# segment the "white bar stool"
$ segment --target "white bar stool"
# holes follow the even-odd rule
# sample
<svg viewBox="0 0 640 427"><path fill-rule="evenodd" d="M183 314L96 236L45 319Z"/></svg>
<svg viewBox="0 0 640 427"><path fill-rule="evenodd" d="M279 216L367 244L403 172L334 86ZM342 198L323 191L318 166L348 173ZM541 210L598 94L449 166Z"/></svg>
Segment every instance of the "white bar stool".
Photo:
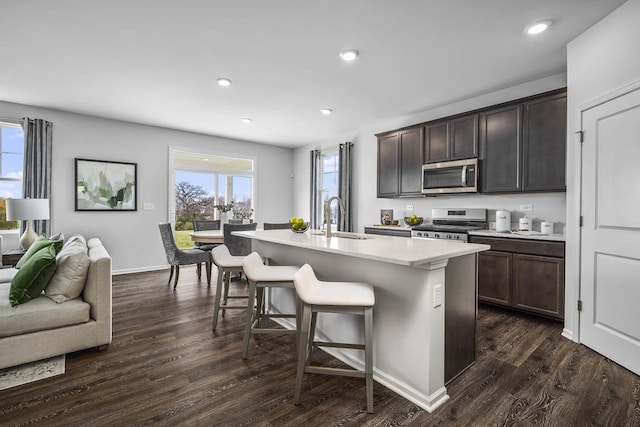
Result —
<svg viewBox="0 0 640 427"><path fill-rule="evenodd" d="M242 262L245 256L235 256L231 255L226 245L219 245L211 250L213 262L217 267L218 273L217 277L215 303L213 317L212 330L216 330L219 312L222 309L222 317L224 318L226 309L246 309L248 305L228 305L228 299L247 299L249 295L229 295L230 281L231 273L237 272L242 273L243 269ZM223 290L222 291L224 281L224 297L222 300Z"/></svg>
<svg viewBox="0 0 640 427"><path fill-rule="evenodd" d="M309 373L358 377L366 379L367 413L373 413L373 308L375 301L373 286L367 283L349 282L327 282L318 280L313 269L307 263L294 275L294 284L301 308L301 313L299 325L300 332L298 344L298 361L294 404L299 404L304 372ZM364 315L364 344L321 342L314 341L316 321L318 312ZM350 369L310 366L310 356L314 344L318 346L357 349L362 349L365 353L365 372Z"/></svg>
<svg viewBox="0 0 640 427"><path fill-rule="evenodd" d="M255 251L243 258L243 270L249 284L249 290L246 325L243 346L243 359L247 359L249 341L252 334L261 333L297 334L297 325L295 330L290 330L279 328L261 328L261 320L267 318L296 318L296 314L267 314L263 312L264 294L264 288L271 287L294 288L293 282L293 278L299 267L289 266L270 266L264 265L260 255Z"/></svg>

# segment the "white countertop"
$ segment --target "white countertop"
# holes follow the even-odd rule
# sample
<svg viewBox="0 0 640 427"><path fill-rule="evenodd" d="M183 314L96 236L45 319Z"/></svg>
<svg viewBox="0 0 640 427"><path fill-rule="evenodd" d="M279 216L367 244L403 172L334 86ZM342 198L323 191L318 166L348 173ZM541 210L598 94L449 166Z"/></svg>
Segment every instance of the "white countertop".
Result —
<svg viewBox="0 0 640 427"><path fill-rule="evenodd" d="M490 249L489 245L462 243L436 239L410 239L403 237L353 233L336 233L351 236L359 237L363 239L356 239L334 236L328 239L319 230L310 230L304 233L295 233L290 230L257 230L251 231L234 232L233 234L262 241L356 257L409 266L413 266L470 254Z"/></svg>
<svg viewBox="0 0 640 427"><path fill-rule="evenodd" d="M565 236L562 234L542 234L539 232L534 231L526 232L520 232L516 231L512 232L498 232L495 230L476 230L472 231L469 231L469 235L499 238L509 238L522 239L535 240L558 241L565 242Z"/></svg>

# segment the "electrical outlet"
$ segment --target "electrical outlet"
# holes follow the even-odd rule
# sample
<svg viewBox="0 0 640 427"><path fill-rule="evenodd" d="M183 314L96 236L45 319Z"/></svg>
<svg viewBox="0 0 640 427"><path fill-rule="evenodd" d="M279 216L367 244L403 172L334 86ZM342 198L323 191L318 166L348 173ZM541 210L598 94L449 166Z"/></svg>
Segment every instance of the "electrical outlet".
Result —
<svg viewBox="0 0 640 427"><path fill-rule="evenodd" d="M442 284L437 284L439 285L434 286L434 293L433 304L434 308L438 307L438 306L442 305Z"/></svg>
<svg viewBox="0 0 640 427"><path fill-rule="evenodd" d="M413 211L414 209L414 205L407 205L406 208L407 211Z"/></svg>
<svg viewBox="0 0 640 427"><path fill-rule="evenodd" d="M154 210L154 205L155 204L151 203L146 202L148 203L143 203L143 210Z"/></svg>
<svg viewBox="0 0 640 427"><path fill-rule="evenodd" d="M527 212L532 212L533 210L533 205L531 204L522 204L524 205L520 205L520 211Z"/></svg>

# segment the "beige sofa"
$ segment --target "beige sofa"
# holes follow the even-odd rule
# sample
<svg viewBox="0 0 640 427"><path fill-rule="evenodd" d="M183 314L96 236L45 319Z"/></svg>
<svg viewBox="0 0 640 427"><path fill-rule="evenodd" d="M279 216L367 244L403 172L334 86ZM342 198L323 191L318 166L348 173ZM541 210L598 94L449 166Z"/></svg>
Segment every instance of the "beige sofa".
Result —
<svg viewBox="0 0 640 427"><path fill-rule="evenodd" d="M14 268L0 269L0 369L48 358L84 349L106 346L112 341L112 281L111 258L99 239L93 238L87 241L89 263L84 290L81 297L62 303L55 302L43 293L39 297L12 308L8 299L11 279L16 272Z"/></svg>

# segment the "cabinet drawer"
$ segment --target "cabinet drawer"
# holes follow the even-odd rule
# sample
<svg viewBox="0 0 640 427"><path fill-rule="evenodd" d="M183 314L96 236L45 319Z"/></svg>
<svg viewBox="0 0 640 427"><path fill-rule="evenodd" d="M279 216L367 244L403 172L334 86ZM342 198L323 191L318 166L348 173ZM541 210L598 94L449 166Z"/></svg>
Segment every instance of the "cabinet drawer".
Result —
<svg viewBox="0 0 640 427"><path fill-rule="evenodd" d="M523 254L547 256L560 258L564 258L565 250L565 245L563 242L531 240L508 238L498 238L479 236L469 236L469 241L472 243L486 244L491 246L491 250Z"/></svg>

